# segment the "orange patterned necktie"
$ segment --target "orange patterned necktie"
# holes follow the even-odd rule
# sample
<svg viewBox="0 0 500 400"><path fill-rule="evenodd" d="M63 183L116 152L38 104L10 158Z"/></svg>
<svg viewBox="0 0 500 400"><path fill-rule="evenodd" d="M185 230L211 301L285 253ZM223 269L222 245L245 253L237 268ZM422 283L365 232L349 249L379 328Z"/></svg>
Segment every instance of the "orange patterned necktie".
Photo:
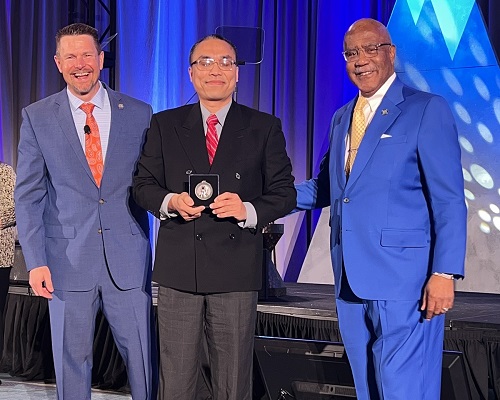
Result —
<svg viewBox="0 0 500 400"><path fill-rule="evenodd" d="M216 126L219 121L216 115L212 113L207 119L207 124L206 143L208 154L209 162L211 166L215 155L218 144L219 139L217 133Z"/></svg>
<svg viewBox="0 0 500 400"><path fill-rule="evenodd" d="M365 115L363 109L367 103L366 97L359 96L356 104L354 109L352 121L351 125L350 144L347 160L345 167L345 171L347 176L349 176L357 154L358 149L366 130L366 122Z"/></svg>
<svg viewBox="0 0 500 400"><path fill-rule="evenodd" d="M90 128L90 133L85 133L85 154L91 171L96 183L97 187L100 187L101 180L102 178L104 165L103 160L99 129L97 123L92 113L95 106L90 103L83 103L80 107L86 114L86 123Z"/></svg>

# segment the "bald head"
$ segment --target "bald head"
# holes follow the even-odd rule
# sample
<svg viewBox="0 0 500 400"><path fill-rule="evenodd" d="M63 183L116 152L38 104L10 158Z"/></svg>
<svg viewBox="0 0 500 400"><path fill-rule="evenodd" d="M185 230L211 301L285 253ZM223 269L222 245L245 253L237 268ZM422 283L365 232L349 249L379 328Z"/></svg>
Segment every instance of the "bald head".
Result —
<svg viewBox="0 0 500 400"><path fill-rule="evenodd" d="M349 28L345 34L344 39L344 49L346 49L346 40L348 36L353 35L357 33L370 32L377 34L382 42L392 43L390 35L385 25L378 21L370 18L364 18L366 19L361 19L353 23Z"/></svg>
<svg viewBox="0 0 500 400"><path fill-rule="evenodd" d="M346 69L350 79L356 86L364 97L372 97L394 73L394 65L396 52L395 47L392 43L391 38L387 29L382 23L373 19L362 19L357 21L349 28L344 37L344 55L349 55L346 59Z"/></svg>

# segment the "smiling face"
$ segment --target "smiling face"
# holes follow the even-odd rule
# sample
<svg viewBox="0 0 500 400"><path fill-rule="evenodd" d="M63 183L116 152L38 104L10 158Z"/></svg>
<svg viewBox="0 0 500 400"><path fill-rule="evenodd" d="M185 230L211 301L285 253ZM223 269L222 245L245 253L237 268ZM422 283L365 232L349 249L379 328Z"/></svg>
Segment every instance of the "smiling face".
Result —
<svg viewBox="0 0 500 400"><path fill-rule="evenodd" d="M216 62L210 70L202 71L195 65L190 66L189 71L190 79L198 95L200 102L212 113L216 112L230 101L238 79L238 67L233 65L232 70L226 71L221 70ZM209 38L199 43L194 50L190 62L193 62L202 57L212 58L217 61L223 58L230 58L236 61L236 55L233 48L226 42L222 40L214 38Z"/></svg>
<svg viewBox="0 0 500 400"><path fill-rule="evenodd" d="M368 45L375 45L383 43L391 43L391 38L385 26L376 20L366 19L355 22L344 36L344 50L351 49L358 49L359 51L359 58L355 61L346 63L346 69L350 79L359 90L364 97L371 97L387 80L394 72L394 63L396 51L394 46L383 46L379 47L377 56L371 58L367 57L362 48Z"/></svg>
<svg viewBox="0 0 500 400"><path fill-rule="evenodd" d="M104 54L101 50L100 54L95 45L94 39L89 35L69 35L60 37L59 45L54 59L59 70L67 84L70 92L82 100L87 101L91 100L97 92L99 88L98 82L100 71L103 68Z"/></svg>

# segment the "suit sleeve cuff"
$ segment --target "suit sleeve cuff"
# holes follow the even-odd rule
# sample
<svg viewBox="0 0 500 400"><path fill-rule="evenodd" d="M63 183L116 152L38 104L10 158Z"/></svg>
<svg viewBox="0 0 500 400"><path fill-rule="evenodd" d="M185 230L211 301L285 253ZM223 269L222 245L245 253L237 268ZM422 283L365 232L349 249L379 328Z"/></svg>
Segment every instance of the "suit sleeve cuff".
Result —
<svg viewBox="0 0 500 400"><path fill-rule="evenodd" d="M255 209L253 205L249 202L243 202L243 206L244 205L246 209L247 219L238 223L239 226L244 229L246 228L251 229L255 229L257 226L258 221L257 218L257 214Z"/></svg>

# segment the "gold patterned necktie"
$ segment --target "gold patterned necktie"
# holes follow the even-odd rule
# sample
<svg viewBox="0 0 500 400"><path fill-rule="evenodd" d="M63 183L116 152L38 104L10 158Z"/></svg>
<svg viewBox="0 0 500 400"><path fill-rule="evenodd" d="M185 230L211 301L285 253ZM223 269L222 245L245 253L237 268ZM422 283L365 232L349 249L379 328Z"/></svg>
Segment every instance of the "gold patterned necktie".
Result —
<svg viewBox="0 0 500 400"><path fill-rule="evenodd" d="M350 142L349 150L347 159L345 167L346 176L349 176L357 154L358 149L366 130L367 125L365 115L363 109L367 103L366 97L359 96L356 104L354 109L352 121L351 125Z"/></svg>
<svg viewBox="0 0 500 400"><path fill-rule="evenodd" d="M96 183L97 187L100 187L104 166L101 144L99 129L96 121L92 113L95 106L91 103L84 103L79 107L86 113L86 125L90 128L90 132L85 134L85 154L91 171Z"/></svg>
<svg viewBox="0 0 500 400"><path fill-rule="evenodd" d="M219 121L216 115L212 113L207 119L207 124L206 143L208 154L209 162L211 166L215 155L217 148L219 139L217 133L216 126Z"/></svg>

